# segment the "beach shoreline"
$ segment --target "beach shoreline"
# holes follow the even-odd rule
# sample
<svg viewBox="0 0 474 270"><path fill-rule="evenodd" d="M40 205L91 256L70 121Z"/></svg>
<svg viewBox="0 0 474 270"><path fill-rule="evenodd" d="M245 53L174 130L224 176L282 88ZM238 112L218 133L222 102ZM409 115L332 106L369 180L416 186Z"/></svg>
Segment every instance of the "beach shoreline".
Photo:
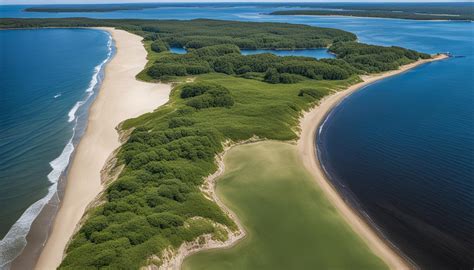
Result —
<svg viewBox="0 0 474 270"><path fill-rule="evenodd" d="M448 58L446 54L438 54L432 58L418 61L404 66L397 70L366 76L361 76L362 82L353 85L346 89L330 95L322 99L319 104L310 110L304 113L300 121L300 137L297 143L298 151L303 164L320 187L328 199L348 224L363 240L374 254L381 258L386 263L390 269L411 269L412 265L395 250L393 246L380 236L370 224L364 219L360 215L352 206L347 203L334 186L324 171L316 151L317 139L319 129L326 119L329 114L340 102L353 93L373 83L386 78L400 74L423 64Z"/></svg>
<svg viewBox="0 0 474 270"><path fill-rule="evenodd" d="M200 244L199 237L193 241L183 243L177 250L165 250L164 254L160 254L162 263L158 268L158 270L168 270L170 269L177 270L181 269L182 264L186 258L201 251L217 249L227 249L231 248L248 235L237 215L227 206L223 203L216 193L216 183L220 177L225 173L225 167L224 158L230 149L238 146L261 141L257 138L252 138L252 139L237 143L228 142L223 151L215 157L218 168L214 173L205 178L204 182L200 187L201 192L205 195L206 198L216 203L231 220L236 224L237 228L234 232L227 227L223 226L221 227L228 232L228 239L225 241L221 241L212 239L212 235L204 235L205 242ZM146 269L155 270L155 267L150 265Z"/></svg>
<svg viewBox="0 0 474 270"><path fill-rule="evenodd" d="M141 82L136 80L135 75L142 71L147 62L147 53L142 43L142 37L124 31L111 28L94 28L109 32L115 43L116 53L105 68L105 77L96 98L89 109L87 127L76 149L67 172L67 182L64 186L60 207L51 223L50 234L37 260L35 269L56 269L64 257L64 251L73 235L79 227L87 210L104 189L104 182L110 177L104 172L121 144L120 123L126 120L152 111L168 101L172 85ZM374 231L344 200L334 188L322 169L314 147L316 141L315 134L331 110L342 100L354 92L376 81L399 74L422 64L447 58L447 55L437 55L434 59L421 60L403 67L398 70L364 77L362 82L324 98L320 104L305 114L300 123L301 133L297 145L304 165L321 187L328 198L355 232L360 235L372 251L386 262L391 269L408 269L406 262L390 247ZM201 191L213 200L236 222L238 230L233 233L229 231L230 239L222 243L206 241L206 245L197 246L193 243L188 243L174 254L169 254L167 265L174 269L179 267L186 257L204 249L229 248L245 236L245 231L237 218L215 195L215 181L224 171L222 156L217 156L217 160L219 167L218 171L208 177L205 182L210 186L203 187ZM307 147L311 141L311 146Z"/></svg>
<svg viewBox="0 0 474 270"><path fill-rule="evenodd" d="M305 113L300 122L301 131L300 138L297 142L297 148L301 158L305 161L304 166L320 185L324 193L350 226L367 244L372 252L382 259L392 269L412 269L404 259L390 247L360 217L339 195L325 175L316 156L313 144L309 148L307 142L314 144L316 142L314 135L316 131L326 118L330 111L346 97L358 90L374 82L399 74L426 63L447 58L447 55L441 54L431 59L422 60L403 66L398 70L362 77L363 81L326 97L317 106ZM184 243L176 250L166 250L162 257L162 265L158 266L158 270L171 269L180 269L185 259L190 256L201 251L216 249L226 249L231 248L246 237L247 233L238 217L220 200L215 191L216 183L221 175L225 172L224 157L231 148L250 143L257 143L268 140L253 138L246 141L235 143L227 142L223 152L216 156L217 171L205 179L201 189L207 198L217 203L222 210L236 223L238 229L234 232L228 231L230 238L224 242L212 240L209 235L205 237L206 241L201 245L198 240ZM316 116L323 116L316 122L311 122ZM157 269L153 266L149 265L146 269ZM319 183L320 175L325 179ZM338 200L333 200L332 196L337 196ZM314 154L308 156L308 150ZM316 170L311 164L317 165ZM358 219L353 219L354 214ZM349 215L344 211L350 211ZM327 192L326 188L332 189Z"/></svg>
<svg viewBox="0 0 474 270"><path fill-rule="evenodd" d="M56 269L62 261L65 249L89 206L103 190L103 170L110 158L121 145L119 124L124 121L152 111L168 101L172 85L157 83L149 83L138 81L135 77L145 66L147 62L147 52L143 45L141 37L122 30L118 30L111 28L93 28L95 29L108 32L114 41L116 51L114 56L106 65L104 79L96 97L89 109L87 127L76 148L67 172L67 183L63 184L64 194L61 200L59 209L51 222L50 234L40 253L39 258L33 257L34 261L27 262L26 264L35 265L35 269ZM18 267L12 265L12 270ZM62 192L60 187L57 192Z"/></svg>

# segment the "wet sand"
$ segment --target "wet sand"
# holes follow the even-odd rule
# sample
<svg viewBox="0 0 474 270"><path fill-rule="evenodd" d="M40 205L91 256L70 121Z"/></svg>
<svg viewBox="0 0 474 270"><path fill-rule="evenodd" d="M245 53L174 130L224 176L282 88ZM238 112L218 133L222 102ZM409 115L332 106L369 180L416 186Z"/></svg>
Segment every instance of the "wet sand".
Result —
<svg viewBox="0 0 474 270"><path fill-rule="evenodd" d="M396 252L393 248L386 240L382 239L366 221L360 217L356 210L349 205L344 200L335 189L321 167L319 159L316 153L315 148L319 128L330 111L346 97L358 90L376 81L399 74L423 64L430 62L444 59L449 56L441 54L435 56L431 59L424 60L420 60L414 63L406 65L397 70L362 77L363 82L354 85L345 90L338 92L323 99L320 104L304 114L300 122L301 132L298 142L298 150L301 158L304 165L312 175L323 191L331 202L356 233L358 233L373 252L378 256L392 269L410 269L411 265Z"/></svg>
<svg viewBox="0 0 474 270"><path fill-rule="evenodd" d="M103 189L101 178L101 172L108 159L121 144L117 127L122 121L139 116L145 113L150 112L168 101L171 86L167 84L146 83L136 80L135 75L142 71L147 61L147 53L142 43L142 37L120 30L109 28L97 28L109 32L115 41L116 53L113 58L107 65L105 71L105 78L96 99L90 108L86 132L81 139L74 156L67 175L67 180L61 205L53 223L50 235L42 251L36 264L36 269L55 269L61 262L67 245L88 206Z"/></svg>

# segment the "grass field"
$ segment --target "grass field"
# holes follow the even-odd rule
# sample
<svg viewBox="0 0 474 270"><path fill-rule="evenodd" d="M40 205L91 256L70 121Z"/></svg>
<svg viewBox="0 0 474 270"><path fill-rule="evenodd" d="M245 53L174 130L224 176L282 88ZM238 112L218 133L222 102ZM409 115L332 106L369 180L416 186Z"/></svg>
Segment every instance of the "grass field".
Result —
<svg viewBox="0 0 474 270"><path fill-rule="evenodd" d="M236 231L236 226L216 204L205 197L200 188L205 178L216 171L215 156L223 151L225 143L235 143L255 138L294 142L298 137L298 124L303 112L317 104L323 97L361 81L359 75L397 69L401 65L424 59L430 56L398 47L383 47L352 42L357 36L345 31L301 25L203 20L182 21L130 20L101 20L82 18L61 19L8 19L0 22L0 28L65 27L115 27L143 36L149 59L145 69L137 75L138 79L150 82L170 82L174 84L168 103L151 112L122 123L120 129L129 136L116 155L121 172L117 179L110 183L99 198L100 204L88 211L86 220L70 242L60 269L135 269L145 266L162 264L159 257L166 251L176 251L183 243L192 241L206 233L221 241L225 238L221 225ZM232 249L207 253L191 258L188 264L204 269L232 267L239 269L300 269L309 268L382 269L384 265L368 249L328 203L298 161L294 147L284 143L264 143L233 149L227 159L229 170L218 185L219 191L242 219L250 236ZM242 56L238 49L287 49L328 47L339 59L319 60L301 57L278 57L270 54ZM187 55L175 55L161 49L168 46L189 48Z"/></svg>
<svg viewBox="0 0 474 270"><path fill-rule="evenodd" d="M225 157L226 172L217 182L217 192L222 201L236 213L248 233L247 237L232 248L200 252L186 259L183 266L183 270L214 269L273 269L387 269L381 260L371 253L365 244L348 226L329 203L320 189L301 165L296 152L296 146L287 143L270 141L240 146L231 149Z"/></svg>

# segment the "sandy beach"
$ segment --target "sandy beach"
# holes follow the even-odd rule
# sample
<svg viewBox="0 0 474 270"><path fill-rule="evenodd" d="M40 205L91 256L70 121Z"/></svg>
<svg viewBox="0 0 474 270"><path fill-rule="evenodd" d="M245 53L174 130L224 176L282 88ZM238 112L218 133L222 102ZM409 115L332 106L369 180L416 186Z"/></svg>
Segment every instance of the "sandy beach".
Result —
<svg viewBox="0 0 474 270"><path fill-rule="evenodd" d="M318 158L315 151L315 142L317 139L317 131L329 112L343 99L354 92L376 81L399 74L423 64L430 62L444 59L449 56L442 54L435 56L431 59L423 60L404 66L397 70L368 76L362 76L363 82L354 85L345 90L340 91L325 98L315 107L311 110L305 113L300 122L301 132L297 145L300 156L304 165L314 178L328 198L355 232L359 234L373 252L378 256L388 265L390 269L410 269L410 265L384 240L380 238L367 222L361 218L344 200L334 188L322 169Z"/></svg>
<svg viewBox="0 0 474 270"><path fill-rule="evenodd" d="M116 53L106 68L104 81L97 97L90 109L87 129L77 148L67 176L67 184L62 202L53 224L51 233L37 262L35 269L55 269L61 263L66 246L74 233L89 204L96 198L103 189L101 172L106 162L120 145L119 135L116 127L123 121L154 110L168 101L171 86L166 84L155 84L137 81L135 77L145 66L147 53L141 42L142 38L122 30L107 28L98 28L109 32L115 41ZM419 61L403 67L399 70L363 77L364 81L327 97L317 106L305 114L300 123L301 131L298 149L304 165L313 176L329 199L348 223L362 238L373 252L385 261L391 269L408 269L409 265L383 240L371 228L338 194L324 174L314 150L315 132L330 110L344 98L359 89L375 81L398 74L425 63L446 58L444 54L431 59ZM238 221L239 229L226 243L209 243L203 247L190 242L168 258L166 266L179 267L186 256L203 249L231 246L246 234ZM211 191L209 195L222 206L215 194ZM223 166L217 173L208 179L215 179L223 170ZM211 180L210 188L215 188Z"/></svg>
<svg viewBox="0 0 474 270"><path fill-rule="evenodd" d="M47 241L36 265L35 269L56 269L62 260L67 243L72 236L87 207L103 189L101 178L101 172L107 160L120 145L119 134L116 128L122 121L139 116L145 113L150 112L168 101L171 85L150 83L136 81L135 76L145 67L147 54L142 42L142 37L120 30L109 28L98 28L110 33L115 42L116 54L107 65L105 71L105 78L96 99L90 108L87 128L77 148L67 176L67 184L61 206L54 221L51 233Z"/></svg>
<svg viewBox="0 0 474 270"><path fill-rule="evenodd" d="M300 123L301 131L300 138L297 143L298 151L305 167L313 176L320 186L328 198L338 211L353 229L367 244L374 254L378 256L392 269L410 269L410 265L402 258L377 235L370 226L355 213L351 207L347 205L330 183L319 164L319 160L315 154L314 147L316 130L324 120L333 107L337 105L343 98L369 84L382 79L399 74L422 64L429 62L447 58L449 56L443 55L437 55L433 59L423 60L404 66L398 70L362 77L363 82L354 85L345 90L336 93L327 97L317 106L305 114ZM180 269L185 258L201 251L212 249L231 248L240 240L246 236L246 232L237 216L226 206L224 205L215 193L215 181L224 173L225 169L223 158L230 148L249 143L261 141L257 138L252 138L251 140L238 143L227 146L223 152L215 158L218 165L218 170L213 174L207 177L201 188L204 194L211 200L215 201L229 216L239 226L236 232L229 232L230 237L226 242L221 242L213 240L207 234L205 243L201 244L195 241L182 244L176 251L169 250L165 251L163 263L158 269ZM147 269L157 269L153 266L148 266Z"/></svg>

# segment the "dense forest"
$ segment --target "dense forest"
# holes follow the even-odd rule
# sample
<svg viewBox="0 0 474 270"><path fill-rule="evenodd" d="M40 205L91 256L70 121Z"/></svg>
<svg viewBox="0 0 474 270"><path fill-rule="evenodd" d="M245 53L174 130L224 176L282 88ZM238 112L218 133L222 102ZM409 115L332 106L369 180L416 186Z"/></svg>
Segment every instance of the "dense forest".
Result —
<svg viewBox="0 0 474 270"><path fill-rule="evenodd" d="M227 44L234 44L241 49L293 49L326 47L331 44L338 41L354 41L357 36L348 32L336 29L312 27L305 25L274 23L237 22L200 19L186 21L172 20L165 20L161 21L153 20L126 19L114 20L104 20L81 18L73 18L69 19L2 19L0 27L7 28L50 27L80 27L103 26L115 27L136 33L148 39L160 39L172 46L191 48L199 48L212 45Z"/></svg>
<svg viewBox="0 0 474 270"><path fill-rule="evenodd" d="M429 55L397 47L386 47L369 45L353 42L337 42L330 46L329 50L337 55L337 59L326 59L318 60L307 57L281 57L271 54L241 55L238 46L230 44L209 46L197 49L189 49L188 54L168 54L156 60L152 66L146 71L151 78L162 80L166 80L174 76L186 76L217 72L249 78L262 77L268 83L294 83L305 79L324 80L341 80L346 79L353 75L360 74L386 71L396 69L402 65L407 64L422 58L429 58ZM155 41L150 44L153 51L163 51L154 49Z"/></svg>
<svg viewBox="0 0 474 270"><path fill-rule="evenodd" d="M271 12L270 15L307 15L330 16L346 16L363 17L386 18L420 20L445 20L468 21L474 20L474 13L449 14L441 13L434 13L418 12L407 9L403 11L395 9L380 8L382 9L370 8L372 9L358 9L336 10L313 9L301 10L284 10ZM441 9L433 12L443 12ZM471 6L469 9L473 11Z"/></svg>
<svg viewBox="0 0 474 270"><path fill-rule="evenodd" d="M138 8L126 7L122 7L119 6L115 7L35 7L25 8L24 11L27 12L39 12L54 13L71 12L75 13L80 12L110 12L126 10L140 10L144 8L142 8L136 7Z"/></svg>
<svg viewBox="0 0 474 270"><path fill-rule="evenodd" d="M122 130L133 130L117 155L119 165L124 165L118 179L108 185L97 207L88 210L87 219L69 244L60 269L136 269L143 265L160 264L159 256L168 248L177 249L183 242L201 239L201 235L210 234L214 239L227 240L229 230L236 230L236 226L215 203L207 198L200 189L205 177L216 171L215 155L223 151L223 143L243 141L254 137L278 140L293 140L297 138L296 129L301 114L330 92L340 90L360 81L358 75L394 69L429 55L397 47L383 47L357 43L355 35L341 30L277 23L254 23L207 20L176 21L68 19L2 19L0 28L104 26L117 27L143 36L149 59L148 67L137 77L147 80L171 80L178 83L171 94L169 103L152 112L123 123ZM270 54L244 56L239 53L241 48L269 49L310 48L328 47L338 58L318 60L304 57L280 57ZM171 53L168 48L175 46L185 47L189 53L180 55ZM194 76L194 82L184 82L185 76Z"/></svg>

